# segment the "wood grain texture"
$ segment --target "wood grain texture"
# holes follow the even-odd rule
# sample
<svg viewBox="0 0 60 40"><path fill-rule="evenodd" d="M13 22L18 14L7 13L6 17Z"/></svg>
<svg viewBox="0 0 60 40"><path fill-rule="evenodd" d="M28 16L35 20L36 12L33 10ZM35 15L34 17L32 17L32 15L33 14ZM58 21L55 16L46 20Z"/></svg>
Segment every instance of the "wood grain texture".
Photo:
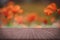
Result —
<svg viewBox="0 0 60 40"><path fill-rule="evenodd" d="M0 30L0 39L55 39L56 37L56 39L60 38L59 33L60 35L59 29L60 31L60 29L47 28L40 28L42 29L38 28L20 28L22 29L18 28L3 28L1 29Z"/></svg>

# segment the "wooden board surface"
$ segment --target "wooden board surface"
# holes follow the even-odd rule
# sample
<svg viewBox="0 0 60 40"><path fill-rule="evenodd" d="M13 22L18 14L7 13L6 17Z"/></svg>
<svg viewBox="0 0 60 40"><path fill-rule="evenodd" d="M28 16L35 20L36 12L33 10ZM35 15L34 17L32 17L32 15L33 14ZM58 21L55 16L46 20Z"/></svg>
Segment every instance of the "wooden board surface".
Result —
<svg viewBox="0 0 60 40"><path fill-rule="evenodd" d="M3 39L55 39L56 37L56 39L60 38L60 31L59 33L60 29L46 28L48 29L44 28L40 29L41 28L35 28L37 29L31 28L20 28L22 29L16 28L2 28L4 29L0 29L0 38Z"/></svg>

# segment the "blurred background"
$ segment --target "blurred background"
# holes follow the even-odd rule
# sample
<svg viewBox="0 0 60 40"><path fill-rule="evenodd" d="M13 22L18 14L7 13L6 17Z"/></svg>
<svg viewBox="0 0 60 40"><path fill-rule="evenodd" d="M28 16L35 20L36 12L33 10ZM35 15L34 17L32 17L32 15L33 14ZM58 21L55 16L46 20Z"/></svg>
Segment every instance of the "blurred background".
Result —
<svg viewBox="0 0 60 40"><path fill-rule="evenodd" d="M0 0L0 8L4 8L2 7L7 6L5 5L11 1L15 2L15 3L20 5L24 11L24 14L27 14L31 12L35 12L40 16L46 18L48 17L46 16L45 15L43 11L50 3L56 3L58 9L59 7L60 9L60 2L59 4L60 0ZM47 22L50 22L49 17L48 19L49 21Z"/></svg>

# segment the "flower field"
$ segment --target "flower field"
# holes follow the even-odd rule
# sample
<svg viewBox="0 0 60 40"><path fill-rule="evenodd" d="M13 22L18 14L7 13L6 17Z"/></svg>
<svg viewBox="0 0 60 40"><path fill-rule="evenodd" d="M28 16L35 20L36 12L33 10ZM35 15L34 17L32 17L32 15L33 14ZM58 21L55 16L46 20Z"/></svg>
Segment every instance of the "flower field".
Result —
<svg viewBox="0 0 60 40"><path fill-rule="evenodd" d="M46 5L47 4L17 4L11 1L9 2L2 8L0 8L0 17L1 15L0 20L0 24L2 28L59 28L60 26L60 24L57 22L60 22L59 19L60 21L60 19L59 17L57 21L56 16L57 15L59 15L60 17L60 9L58 9L56 3L50 3ZM56 15L55 16L55 14L56 14Z"/></svg>

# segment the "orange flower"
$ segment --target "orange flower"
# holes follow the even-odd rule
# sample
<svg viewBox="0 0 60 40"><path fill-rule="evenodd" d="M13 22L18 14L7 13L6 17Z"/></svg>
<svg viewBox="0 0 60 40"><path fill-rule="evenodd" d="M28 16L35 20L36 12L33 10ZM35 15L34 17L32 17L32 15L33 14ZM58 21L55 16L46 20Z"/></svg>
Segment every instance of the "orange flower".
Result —
<svg viewBox="0 0 60 40"><path fill-rule="evenodd" d="M30 13L32 14L28 14L26 19L28 22L32 22L36 20L37 19L37 15L34 13Z"/></svg>
<svg viewBox="0 0 60 40"><path fill-rule="evenodd" d="M44 18L40 17L40 22L44 23L45 24L49 23L48 22L46 18Z"/></svg>
<svg viewBox="0 0 60 40"><path fill-rule="evenodd" d="M16 15L14 19L16 22L20 24L23 23L23 16L20 16Z"/></svg>
<svg viewBox="0 0 60 40"><path fill-rule="evenodd" d="M49 16L54 12L57 10L56 4L55 3L51 3L51 4L47 6L44 10L44 13L48 16Z"/></svg>
<svg viewBox="0 0 60 40"><path fill-rule="evenodd" d="M12 11L14 12L12 13L16 13L20 10L20 6L19 5L15 5Z"/></svg>
<svg viewBox="0 0 60 40"><path fill-rule="evenodd" d="M56 4L55 3L51 3L51 4L47 6L47 8L53 11L56 11L57 9Z"/></svg>
<svg viewBox="0 0 60 40"><path fill-rule="evenodd" d="M2 23L5 25L9 22L5 19L2 19Z"/></svg>
<svg viewBox="0 0 60 40"><path fill-rule="evenodd" d="M48 21L46 19L43 21L45 25L46 23L47 25Z"/></svg>
<svg viewBox="0 0 60 40"><path fill-rule="evenodd" d="M49 9L45 9L44 11L45 15L49 16L52 15L53 11Z"/></svg>
<svg viewBox="0 0 60 40"><path fill-rule="evenodd" d="M5 7L4 9L3 7L2 12L4 16L8 16L8 11Z"/></svg>
<svg viewBox="0 0 60 40"><path fill-rule="evenodd" d="M21 9L17 12L20 14L24 13L23 12L23 9Z"/></svg>
<svg viewBox="0 0 60 40"><path fill-rule="evenodd" d="M46 24L48 23L47 19L42 17L41 18L40 16L38 21L43 23Z"/></svg>
<svg viewBox="0 0 60 40"><path fill-rule="evenodd" d="M13 14L11 10L10 12L9 10L7 18L9 20L13 18Z"/></svg>
<svg viewBox="0 0 60 40"><path fill-rule="evenodd" d="M14 5L8 5L7 8L9 11L12 11L14 7Z"/></svg>
<svg viewBox="0 0 60 40"><path fill-rule="evenodd" d="M55 17L51 17L53 18L50 18L50 20L52 23L55 22Z"/></svg>
<svg viewBox="0 0 60 40"><path fill-rule="evenodd" d="M10 12L11 10L12 12L12 10L14 7L14 2L10 1L9 3L8 1L7 8Z"/></svg>
<svg viewBox="0 0 60 40"><path fill-rule="evenodd" d="M59 15L60 13L60 9L57 9L58 13Z"/></svg>

